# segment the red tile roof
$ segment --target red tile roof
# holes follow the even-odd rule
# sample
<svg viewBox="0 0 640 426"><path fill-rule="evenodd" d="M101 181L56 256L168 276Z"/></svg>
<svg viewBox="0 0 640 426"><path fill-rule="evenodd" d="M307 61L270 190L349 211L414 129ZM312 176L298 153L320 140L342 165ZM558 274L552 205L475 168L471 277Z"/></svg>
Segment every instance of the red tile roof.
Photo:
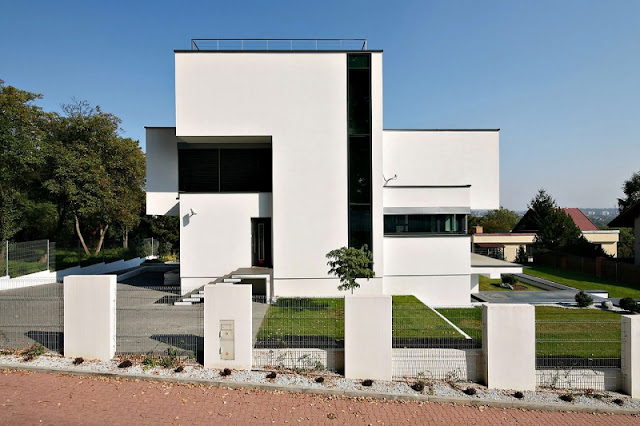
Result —
<svg viewBox="0 0 640 426"><path fill-rule="evenodd" d="M580 209L576 208L563 208L564 212L569 215L576 225L581 231L596 231L600 229L589 220Z"/></svg>

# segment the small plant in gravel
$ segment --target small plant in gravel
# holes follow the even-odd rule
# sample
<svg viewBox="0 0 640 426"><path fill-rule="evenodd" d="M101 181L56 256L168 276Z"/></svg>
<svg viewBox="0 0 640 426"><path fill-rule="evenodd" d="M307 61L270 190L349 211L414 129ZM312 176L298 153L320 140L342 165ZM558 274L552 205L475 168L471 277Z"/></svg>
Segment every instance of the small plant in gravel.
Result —
<svg viewBox="0 0 640 426"><path fill-rule="evenodd" d="M369 379L366 379L362 381L362 386L369 387L371 387L373 384L373 380Z"/></svg>
<svg viewBox="0 0 640 426"><path fill-rule="evenodd" d="M323 383L324 381L324 377L320 376L321 377L317 377L315 380L316 383Z"/></svg>
<svg viewBox="0 0 640 426"><path fill-rule="evenodd" d="M132 361L127 359L127 360L122 361L118 366L118 368L128 368L132 366L133 365Z"/></svg>
<svg viewBox="0 0 640 426"><path fill-rule="evenodd" d="M621 308L631 313L640 313L640 304L637 303L633 298L629 297L625 297L620 300L619 304L620 308Z"/></svg>
<svg viewBox="0 0 640 426"><path fill-rule="evenodd" d="M42 355L46 352L46 349L41 345L37 343L22 351L21 355L23 356L23 360L26 361L30 361L37 358Z"/></svg>
<svg viewBox="0 0 640 426"><path fill-rule="evenodd" d="M184 366L181 365L179 366L173 370L175 371L173 372L179 373L184 371Z"/></svg>
<svg viewBox="0 0 640 426"><path fill-rule="evenodd" d="M623 406L624 404L624 400L620 399L621 398L617 398L612 401L612 402L619 406Z"/></svg>
<svg viewBox="0 0 640 426"><path fill-rule="evenodd" d="M79 365L83 363L84 362L84 358L80 357L78 357L73 360L73 365Z"/></svg>
<svg viewBox="0 0 640 426"><path fill-rule="evenodd" d="M425 383L421 380L419 380L412 384L411 387L414 391L421 392L425 389Z"/></svg>
<svg viewBox="0 0 640 426"><path fill-rule="evenodd" d="M588 294L583 291L585 290L581 290L580 292L575 295L575 300L578 306L581 307L587 307L593 304L593 298Z"/></svg>
<svg viewBox="0 0 640 426"><path fill-rule="evenodd" d="M277 375L277 373L272 371L273 372L268 373L266 376L267 379L275 379Z"/></svg>
<svg viewBox="0 0 640 426"><path fill-rule="evenodd" d="M567 394L563 394L559 396L559 400L560 399L565 402L573 402L575 398L573 394L569 393Z"/></svg>
<svg viewBox="0 0 640 426"><path fill-rule="evenodd" d="M514 397L518 399L522 399L524 398L524 394L522 392L518 391L516 391L513 395Z"/></svg>
<svg viewBox="0 0 640 426"><path fill-rule="evenodd" d="M471 387L467 387L467 388L463 390L463 394L464 393L467 395L472 396L476 394L477 392L475 388Z"/></svg>
<svg viewBox="0 0 640 426"><path fill-rule="evenodd" d="M224 368L224 369L220 371L220 376L226 377L224 376L229 376L233 373L232 372L229 368Z"/></svg>
<svg viewBox="0 0 640 426"><path fill-rule="evenodd" d="M597 392L593 389L586 389L583 393L583 395L587 397L597 399L599 400L603 398L606 396L601 393Z"/></svg>

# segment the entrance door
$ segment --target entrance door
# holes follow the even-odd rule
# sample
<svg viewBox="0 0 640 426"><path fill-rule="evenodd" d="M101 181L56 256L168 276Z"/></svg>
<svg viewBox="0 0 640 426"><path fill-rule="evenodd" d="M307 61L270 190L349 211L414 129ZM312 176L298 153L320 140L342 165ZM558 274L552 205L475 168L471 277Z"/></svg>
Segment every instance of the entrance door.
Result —
<svg viewBox="0 0 640 426"><path fill-rule="evenodd" d="M252 218L252 266L267 267L272 267L271 252L272 248L271 241L271 218Z"/></svg>

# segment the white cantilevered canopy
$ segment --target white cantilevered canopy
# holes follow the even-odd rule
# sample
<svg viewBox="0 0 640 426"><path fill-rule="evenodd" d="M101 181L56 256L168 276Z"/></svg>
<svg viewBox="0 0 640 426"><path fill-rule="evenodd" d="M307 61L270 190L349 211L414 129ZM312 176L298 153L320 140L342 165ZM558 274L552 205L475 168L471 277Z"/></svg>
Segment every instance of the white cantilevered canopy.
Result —
<svg viewBox="0 0 640 426"><path fill-rule="evenodd" d="M471 257L471 273L487 276L492 279L496 279L500 278L501 274L519 274L523 273L523 269L522 265L484 256L474 253L470 253Z"/></svg>

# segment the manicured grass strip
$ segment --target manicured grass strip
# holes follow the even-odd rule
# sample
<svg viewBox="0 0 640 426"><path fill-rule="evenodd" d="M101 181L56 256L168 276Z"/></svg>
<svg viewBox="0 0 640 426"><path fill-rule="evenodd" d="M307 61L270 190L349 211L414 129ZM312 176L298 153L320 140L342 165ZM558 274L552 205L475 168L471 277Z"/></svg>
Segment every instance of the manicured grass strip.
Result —
<svg viewBox="0 0 640 426"><path fill-rule="evenodd" d="M465 332L473 339L482 339L482 308L478 307L474 308L440 308L436 310L450 321Z"/></svg>
<svg viewBox="0 0 640 426"><path fill-rule="evenodd" d="M481 275L479 277L479 291L542 291L543 289L535 286L518 281L518 285L526 288L527 289L515 290L511 290L507 288L500 287L501 281L500 279L490 279Z"/></svg>
<svg viewBox="0 0 640 426"><path fill-rule="evenodd" d="M620 314L593 309L571 309L556 307L539 306L535 308L536 316L536 355L590 358L619 358L621 351L620 343L621 335Z"/></svg>
<svg viewBox="0 0 640 426"><path fill-rule="evenodd" d="M464 338L461 334L429 308L413 296L392 296L392 304L393 338L409 338L413 339L430 338Z"/></svg>
<svg viewBox="0 0 640 426"><path fill-rule="evenodd" d="M584 290L591 290L596 289L608 291L610 297L631 297L640 299L640 289L629 284L619 283L601 279L593 276L551 267L535 265L529 268L524 268L523 272L528 275L549 280L557 283Z"/></svg>
<svg viewBox="0 0 640 426"><path fill-rule="evenodd" d="M264 339L281 338L287 336L321 336L336 339L344 339L344 298L300 298L281 298L275 303L270 305L258 333L258 338Z"/></svg>

